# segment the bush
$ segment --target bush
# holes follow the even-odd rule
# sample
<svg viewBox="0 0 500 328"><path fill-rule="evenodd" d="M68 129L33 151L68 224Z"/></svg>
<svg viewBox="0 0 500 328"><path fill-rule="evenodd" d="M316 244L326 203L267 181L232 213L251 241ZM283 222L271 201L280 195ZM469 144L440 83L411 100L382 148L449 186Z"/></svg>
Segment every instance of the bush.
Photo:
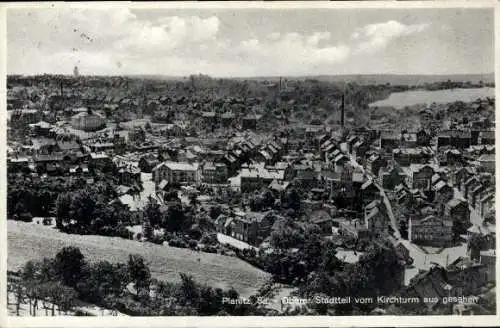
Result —
<svg viewBox="0 0 500 328"><path fill-rule="evenodd" d="M21 213L19 216L19 220L26 222L32 222L33 217L31 213L29 212L24 212L26 213Z"/></svg>
<svg viewBox="0 0 500 328"><path fill-rule="evenodd" d="M198 242L196 240L192 239L191 240L190 239L188 243L189 247L189 248L194 249L198 246Z"/></svg>
<svg viewBox="0 0 500 328"><path fill-rule="evenodd" d="M150 242L161 245L162 244L164 243L164 237L160 235L153 235L149 240Z"/></svg>

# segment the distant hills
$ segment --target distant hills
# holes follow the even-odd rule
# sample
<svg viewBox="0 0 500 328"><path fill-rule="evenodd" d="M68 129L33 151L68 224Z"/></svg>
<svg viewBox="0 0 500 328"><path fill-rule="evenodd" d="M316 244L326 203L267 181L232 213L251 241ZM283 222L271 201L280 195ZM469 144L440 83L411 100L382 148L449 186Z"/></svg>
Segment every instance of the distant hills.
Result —
<svg viewBox="0 0 500 328"><path fill-rule="evenodd" d="M290 77L284 76L281 78L299 80L308 79L313 79L326 82L355 82L361 85L372 84L384 84L389 83L393 85L417 85L427 83L443 82L448 80L455 81L469 81L473 83L479 83L479 81L483 81L485 83L494 83L495 80L494 73L488 74L478 74L456 75L416 75L376 74L344 75L329 75L307 76ZM274 76L272 77L260 77L238 78L236 79L257 80L279 81L279 77Z"/></svg>
<svg viewBox="0 0 500 328"><path fill-rule="evenodd" d="M448 81L469 81L473 83L478 83L482 81L485 83L495 83L494 73L488 74L439 75L419 75L379 74L340 75L328 75L306 76L281 76L282 79L297 80L301 80L312 79L325 82L355 82L361 85L374 84L384 84L389 83L393 85L419 85L427 83L432 83ZM229 79L242 80L254 80L279 81L280 76L259 76L257 77L233 77ZM188 77L182 77L155 75L144 75L140 77L151 79L172 80L184 80Z"/></svg>
<svg viewBox="0 0 500 328"><path fill-rule="evenodd" d="M355 82L361 85L376 84L384 84L389 83L392 85L419 85L429 83L443 82L449 80L458 82L462 81L464 82L468 81L472 83L478 83L482 81L485 83L495 83L494 73L488 74L468 74L446 75L414 75L410 74L406 75L401 74L370 74L348 75L322 75L300 76L280 76L240 77L229 77L226 79L258 81L279 81L279 78L291 80L302 80L311 79L326 82L342 83L343 82ZM150 75L125 75L122 77L156 80L184 81L189 78L186 76ZM116 78L118 76L108 76ZM212 77L216 79L220 77Z"/></svg>

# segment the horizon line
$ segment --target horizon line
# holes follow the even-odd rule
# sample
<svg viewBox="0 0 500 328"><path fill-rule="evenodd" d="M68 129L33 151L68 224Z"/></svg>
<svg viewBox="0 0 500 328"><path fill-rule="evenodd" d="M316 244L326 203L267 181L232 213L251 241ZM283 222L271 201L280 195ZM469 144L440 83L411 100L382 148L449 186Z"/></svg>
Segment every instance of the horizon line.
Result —
<svg viewBox="0 0 500 328"><path fill-rule="evenodd" d="M193 76L204 76L213 78L224 79L258 78L281 78L285 77L296 78L319 77L325 77L362 76L437 76L435 77L444 76L462 76L485 75L495 75L495 72L481 72L477 73L359 73L337 74L312 74L296 75L292 74L270 75L234 76L220 76L203 73L193 73L185 75L152 74L145 73L131 74L82 74L75 76L73 74L53 73L38 73L34 74L16 73L9 73L5 76L20 76L27 77L42 76L46 75L50 76L78 77L139 77L144 76L159 77L182 78Z"/></svg>

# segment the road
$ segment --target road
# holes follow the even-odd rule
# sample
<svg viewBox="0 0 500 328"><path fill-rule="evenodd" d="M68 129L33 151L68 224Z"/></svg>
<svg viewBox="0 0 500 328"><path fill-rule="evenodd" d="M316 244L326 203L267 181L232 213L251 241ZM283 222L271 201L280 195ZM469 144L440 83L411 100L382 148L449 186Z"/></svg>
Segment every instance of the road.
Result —
<svg viewBox="0 0 500 328"><path fill-rule="evenodd" d="M372 173L366 171L364 167L358 163L352 154L349 154L350 161L355 167L359 167L364 173L366 173L376 186L378 186L381 191L381 195L389 217L391 226L394 232L394 236L397 240L401 240L401 234L395 217L393 213L391 204L383 188L376 182L375 177Z"/></svg>

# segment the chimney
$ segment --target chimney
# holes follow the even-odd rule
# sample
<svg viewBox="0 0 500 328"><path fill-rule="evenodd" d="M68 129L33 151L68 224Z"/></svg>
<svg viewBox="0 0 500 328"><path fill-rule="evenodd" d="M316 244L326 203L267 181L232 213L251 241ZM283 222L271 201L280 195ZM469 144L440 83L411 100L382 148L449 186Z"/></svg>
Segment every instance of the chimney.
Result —
<svg viewBox="0 0 500 328"><path fill-rule="evenodd" d="M60 91L62 97L63 95L63 83L61 79L60 84Z"/></svg>
<svg viewBox="0 0 500 328"><path fill-rule="evenodd" d="M345 95L343 92L342 96L341 113L341 125L343 129L344 125L345 121L344 122L345 116Z"/></svg>

